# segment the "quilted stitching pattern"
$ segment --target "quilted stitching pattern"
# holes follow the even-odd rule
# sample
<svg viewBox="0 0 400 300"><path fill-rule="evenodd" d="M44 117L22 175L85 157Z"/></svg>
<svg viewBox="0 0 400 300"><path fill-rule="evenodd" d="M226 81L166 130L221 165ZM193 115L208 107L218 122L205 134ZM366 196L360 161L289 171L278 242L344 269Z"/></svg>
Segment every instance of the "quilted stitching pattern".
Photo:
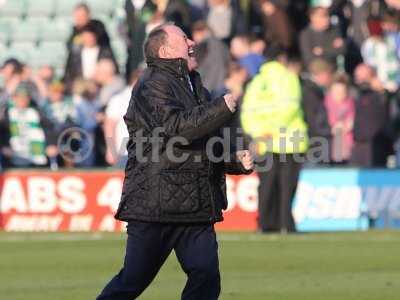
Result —
<svg viewBox="0 0 400 300"><path fill-rule="evenodd" d="M163 212L170 213L185 213L194 212L199 209L200 193L198 180L198 176L196 172L163 172L160 176L160 199Z"/></svg>

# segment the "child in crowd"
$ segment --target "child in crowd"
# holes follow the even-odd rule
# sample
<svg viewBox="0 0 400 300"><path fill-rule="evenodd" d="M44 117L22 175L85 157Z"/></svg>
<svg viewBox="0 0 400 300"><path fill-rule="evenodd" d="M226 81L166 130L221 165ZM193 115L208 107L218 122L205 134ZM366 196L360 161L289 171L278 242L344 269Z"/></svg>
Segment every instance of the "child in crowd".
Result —
<svg viewBox="0 0 400 300"><path fill-rule="evenodd" d="M390 92L395 92L398 87L398 81L400 65L396 52L396 47L389 35L384 32L382 24L386 24L386 29L388 29L388 24L389 19L383 23L379 20L369 20L368 26L370 37L366 39L362 46L361 51L364 62L375 69L376 69L379 80L383 83L386 90Z"/></svg>
<svg viewBox="0 0 400 300"><path fill-rule="evenodd" d="M252 52L251 41L248 35L236 35L232 40L230 46L230 50L232 55L239 63L239 64L245 68L250 78L252 78L258 73L261 66L265 61L265 57L258 53Z"/></svg>
<svg viewBox="0 0 400 300"><path fill-rule="evenodd" d="M54 133L56 138L60 137L66 129L71 127L76 126L77 112L75 106L70 98L66 98L64 93L65 89L63 84L58 81L54 81L49 84L48 91L48 98L43 102L42 109L51 124ZM56 146L50 146L48 150L48 154L51 162L51 166L53 169L58 167L60 164L64 166L69 166L68 161L62 160L62 156L58 156L58 150Z"/></svg>
<svg viewBox="0 0 400 300"><path fill-rule="evenodd" d="M47 166L46 150L49 148L45 146L54 143L51 125L42 113L36 106L29 93L30 86L27 83L21 82L9 100L3 108L0 119L0 130L2 155L5 157L9 165L13 167L22 167Z"/></svg>
<svg viewBox="0 0 400 300"><path fill-rule="evenodd" d="M98 88L95 82L90 80L83 80L81 81L76 81L74 85L73 95L77 100L76 104L77 116L76 122L80 129L85 133L84 135L80 134L80 151L82 152L82 156L76 161L76 165L80 167L93 167L96 162L96 149L95 145L97 141L96 138L96 132L100 123L102 123L104 118L104 113L101 113L101 106L98 100Z"/></svg>
<svg viewBox="0 0 400 300"><path fill-rule="evenodd" d="M325 105L327 110L329 125L330 123L332 137L331 152L331 161L334 163L346 163L350 158L353 145L353 128L355 113L354 99L350 96L348 80L346 76L341 74L336 76L325 97Z"/></svg>

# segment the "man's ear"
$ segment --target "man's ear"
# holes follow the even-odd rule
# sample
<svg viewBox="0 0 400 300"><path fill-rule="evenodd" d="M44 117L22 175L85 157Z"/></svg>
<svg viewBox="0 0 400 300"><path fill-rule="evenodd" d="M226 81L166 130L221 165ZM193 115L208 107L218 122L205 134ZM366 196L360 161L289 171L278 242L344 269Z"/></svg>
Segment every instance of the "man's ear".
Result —
<svg viewBox="0 0 400 300"><path fill-rule="evenodd" d="M159 49L158 53L160 58L168 58L169 56L167 47L164 45L162 45Z"/></svg>

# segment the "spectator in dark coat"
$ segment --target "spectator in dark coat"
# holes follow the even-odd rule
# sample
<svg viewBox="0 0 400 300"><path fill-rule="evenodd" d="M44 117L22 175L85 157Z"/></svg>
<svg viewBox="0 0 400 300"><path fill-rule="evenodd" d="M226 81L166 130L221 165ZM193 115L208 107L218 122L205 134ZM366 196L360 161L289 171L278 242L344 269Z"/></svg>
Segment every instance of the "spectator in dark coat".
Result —
<svg viewBox="0 0 400 300"><path fill-rule="evenodd" d="M0 90L0 105L5 103L11 96L15 91L18 86L22 80L23 68L23 64L15 58L10 58L5 61L0 69L0 73L3 78L4 82L2 87Z"/></svg>
<svg viewBox="0 0 400 300"><path fill-rule="evenodd" d="M166 22L171 22L179 26L189 37L191 26L191 18L189 5L185 1L177 0L154 0L156 7L156 11L152 17L151 24L148 28L149 31L158 25L162 24Z"/></svg>
<svg viewBox="0 0 400 300"><path fill-rule="evenodd" d="M127 46L128 58L126 66L126 75L128 78L132 71L136 70L143 61L143 52L142 45L145 39L146 33L146 28L148 23L152 17L156 10L156 5L150 0L141 1L133 0L125 0L125 12L126 14L125 27Z"/></svg>
<svg viewBox="0 0 400 300"><path fill-rule="evenodd" d="M354 140L353 150L351 160L351 164L358 167L367 167L384 166L386 161L387 148L387 139L384 132L385 125L387 122L388 116L385 108L384 97L383 93L378 91L378 89L382 90L372 68L364 64L360 64L355 70L355 82L358 88L358 95L355 104L355 117L353 130Z"/></svg>
<svg viewBox="0 0 400 300"><path fill-rule="evenodd" d="M196 58L199 64L198 71L202 77L204 86L211 92L222 86L226 77L230 58L229 50L224 43L215 37L213 35L210 29L206 23L202 21L194 23L192 32L193 40L197 43L195 52Z"/></svg>
<svg viewBox="0 0 400 300"><path fill-rule="evenodd" d="M310 11L310 23L308 27L301 32L300 39L300 48L302 57L304 64L308 65L315 58L322 58L328 61L332 64L336 64L336 60L339 55L343 55L345 52L345 46L343 38L341 36L339 29L331 26L330 23L330 18L328 9L324 7L313 7Z"/></svg>
<svg viewBox="0 0 400 300"><path fill-rule="evenodd" d="M100 46L105 46L110 47L110 39L108 34L104 25L101 21L95 19L91 19L91 14L90 9L88 5L84 3L79 3L75 8L73 13L74 25L70 36L67 43L67 46L70 53L74 50L75 47L80 47L82 42L81 41L81 34L83 29L89 24L93 27L97 37Z"/></svg>
<svg viewBox="0 0 400 300"><path fill-rule="evenodd" d="M115 65L116 71L118 68L112 49L107 46L101 46L98 42L96 32L96 30L93 25L88 24L81 30L82 46L73 50L67 62L65 70L64 79L68 91L71 91L73 81L78 78L93 79L97 63L100 59L111 59Z"/></svg>
<svg viewBox="0 0 400 300"><path fill-rule="evenodd" d="M327 150L329 152L331 137L331 129L328 120L327 112L324 104L325 90L331 83L333 79L333 66L326 61L319 59L314 59L309 66L309 78L303 81L303 107L305 119L308 125L308 135L310 139L310 148L323 146L320 141L315 141L316 138L324 138L326 142ZM327 163L329 160L329 153L321 153L317 152L317 156L323 155L322 159Z"/></svg>
<svg viewBox="0 0 400 300"><path fill-rule="evenodd" d="M260 0L259 2L262 13L263 22L264 26L264 34L265 38L268 48L274 48L278 47L282 48L286 50L290 50L293 46L293 36L294 30L286 12L283 7L281 7L279 0Z"/></svg>

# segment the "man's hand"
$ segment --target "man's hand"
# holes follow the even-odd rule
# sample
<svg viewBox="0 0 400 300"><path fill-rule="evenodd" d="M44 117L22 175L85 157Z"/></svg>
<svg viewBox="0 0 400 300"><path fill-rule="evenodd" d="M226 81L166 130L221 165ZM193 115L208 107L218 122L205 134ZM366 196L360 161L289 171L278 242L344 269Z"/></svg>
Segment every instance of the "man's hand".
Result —
<svg viewBox="0 0 400 300"><path fill-rule="evenodd" d="M59 152L58 151L58 147L55 145L50 145L46 147L46 152L47 156L51 157L55 157L57 156Z"/></svg>
<svg viewBox="0 0 400 300"><path fill-rule="evenodd" d="M344 44L344 42L342 38L335 38L333 42L333 47L336 48L341 48Z"/></svg>
<svg viewBox="0 0 400 300"><path fill-rule="evenodd" d="M237 159L238 159L246 170L250 170L254 168L254 160L252 156L250 151L246 150L242 150L244 151L237 151L236 154Z"/></svg>
<svg viewBox="0 0 400 300"><path fill-rule="evenodd" d="M227 94L223 96L226 104L231 112L235 112L238 102L239 97L235 97L231 94Z"/></svg>
<svg viewBox="0 0 400 300"><path fill-rule="evenodd" d="M319 56L323 55L324 51L322 47L314 47L312 50L313 54L317 56Z"/></svg>

